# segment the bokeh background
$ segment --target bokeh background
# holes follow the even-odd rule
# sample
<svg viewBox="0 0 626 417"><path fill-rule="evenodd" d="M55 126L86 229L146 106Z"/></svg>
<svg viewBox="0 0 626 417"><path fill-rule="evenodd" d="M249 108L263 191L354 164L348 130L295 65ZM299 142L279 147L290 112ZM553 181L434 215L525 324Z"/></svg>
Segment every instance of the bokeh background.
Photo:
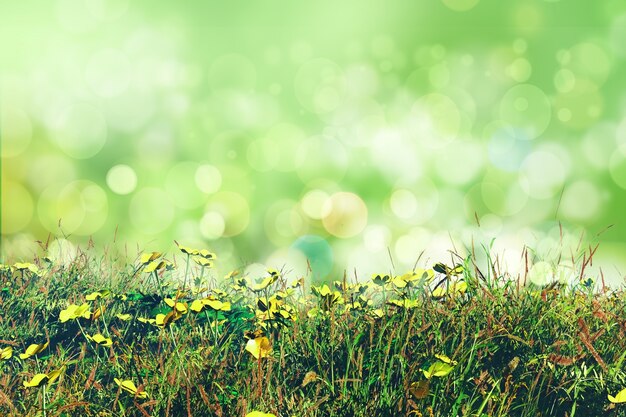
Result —
<svg viewBox="0 0 626 417"><path fill-rule="evenodd" d="M626 2L618 0L596 2L545 0L316 1L312 2L238 1L61 0L5 2L0 6L2 189L2 259L27 259L40 252L36 241L55 235L61 248L84 246L91 236L99 249L109 245L174 252L174 242L216 250L223 268L255 262L302 271L308 258L318 277L411 268L423 250L420 263L450 260L448 250L492 245L508 269L517 270L524 245L532 248L531 255L556 263L575 252L582 234L584 244L601 243L593 263L610 280L621 283L626 267Z"/></svg>

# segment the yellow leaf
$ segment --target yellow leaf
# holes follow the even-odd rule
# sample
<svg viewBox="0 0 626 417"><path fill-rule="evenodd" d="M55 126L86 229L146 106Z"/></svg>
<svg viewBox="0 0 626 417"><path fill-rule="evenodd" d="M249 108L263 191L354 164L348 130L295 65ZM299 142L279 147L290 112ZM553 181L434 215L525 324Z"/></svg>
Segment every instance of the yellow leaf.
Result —
<svg viewBox="0 0 626 417"><path fill-rule="evenodd" d="M260 411L251 411L244 416L247 417L277 417L273 414L269 413L264 413Z"/></svg>
<svg viewBox="0 0 626 417"><path fill-rule="evenodd" d="M120 313L116 314L116 316L117 318L123 321L129 321L132 317L132 315L130 314L123 314Z"/></svg>
<svg viewBox="0 0 626 417"><path fill-rule="evenodd" d="M86 296L86 300L89 301L93 301L97 299L98 298L105 298L109 296L111 291L107 290L102 290L100 291L92 292Z"/></svg>
<svg viewBox="0 0 626 417"><path fill-rule="evenodd" d="M139 398L146 398L149 396L147 392L142 390L143 391L138 391L138 389L134 383L130 380L121 380L117 378L114 378L115 383L123 390Z"/></svg>
<svg viewBox="0 0 626 417"><path fill-rule="evenodd" d="M617 393L615 397L609 394L608 397L609 401L613 403L622 403L626 402L626 387L619 392Z"/></svg>
<svg viewBox="0 0 626 417"><path fill-rule="evenodd" d="M8 346L0 350L0 360L7 360L11 358L13 353L13 348L10 346Z"/></svg>
<svg viewBox="0 0 626 417"><path fill-rule="evenodd" d="M194 300L189 308L193 311L197 313L200 313L203 309L205 305L202 300Z"/></svg>
<svg viewBox="0 0 626 417"><path fill-rule="evenodd" d="M99 345L106 347L111 346L113 341L109 338L107 338L101 334L98 333L93 336L86 335L86 336L89 340L93 341Z"/></svg>
<svg viewBox="0 0 626 417"><path fill-rule="evenodd" d="M272 349L270 341L267 337L260 337L248 340L245 349L253 355L257 359L267 357L271 353Z"/></svg>
<svg viewBox="0 0 626 417"><path fill-rule="evenodd" d="M435 361L437 362L432 363L428 369L429 370L423 370L423 373L426 378L429 379L432 377L442 377L447 375L453 370L454 366L440 361Z"/></svg>
<svg viewBox="0 0 626 417"><path fill-rule="evenodd" d="M46 349L48 346L49 342L47 342L43 344L32 344L26 349L25 353L19 355L21 359L26 359L39 353Z"/></svg>
<svg viewBox="0 0 626 417"><path fill-rule="evenodd" d="M18 262L13 265L14 268L20 271L28 270L33 273L38 275L39 274L39 270L37 266L31 263L20 263Z"/></svg>
<svg viewBox="0 0 626 417"><path fill-rule="evenodd" d="M443 354L435 354L435 357L445 363L453 365L453 366L457 364L457 362L450 359L450 358Z"/></svg>
<svg viewBox="0 0 626 417"><path fill-rule="evenodd" d="M47 383L48 379L49 379L47 374L37 373L39 374L34 375L31 381L24 381L23 384L26 387L38 387Z"/></svg>

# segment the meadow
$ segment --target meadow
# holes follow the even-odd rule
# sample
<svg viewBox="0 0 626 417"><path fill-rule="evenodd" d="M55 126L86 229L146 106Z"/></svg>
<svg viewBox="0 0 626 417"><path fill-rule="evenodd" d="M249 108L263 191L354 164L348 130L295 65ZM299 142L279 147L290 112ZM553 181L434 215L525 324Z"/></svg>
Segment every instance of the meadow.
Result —
<svg viewBox="0 0 626 417"><path fill-rule="evenodd" d="M85 249L68 265L44 256L27 262L2 265L0 292L0 414L7 416L315 416L614 416L625 415L626 304L623 291L611 290L584 273L593 258L594 247L580 254L577 283L555 282L543 287L527 285L498 270L494 259L487 268L477 266L473 256L396 273L383 271L360 283L350 273L326 283L311 283L307 275L288 281L285 271L268 268L263 276L245 276L237 270L220 277L213 272L220 255L205 250L178 245L170 255L154 252L141 253L131 261Z"/></svg>

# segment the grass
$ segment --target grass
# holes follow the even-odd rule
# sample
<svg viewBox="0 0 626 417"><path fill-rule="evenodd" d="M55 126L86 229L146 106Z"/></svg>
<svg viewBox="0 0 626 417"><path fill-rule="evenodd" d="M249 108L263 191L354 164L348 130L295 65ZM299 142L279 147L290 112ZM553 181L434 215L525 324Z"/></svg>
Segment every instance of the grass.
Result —
<svg viewBox="0 0 626 417"><path fill-rule="evenodd" d="M243 277L236 272L217 279L212 272L215 254L178 245L185 263L176 266L159 253L147 253L126 265L83 252L72 263L64 265L45 258L0 268L0 416L231 416L261 415L289 416L615 416L626 415L623 390L626 386L626 304L623 292L594 287L584 276L584 268L594 251L589 250L580 266L580 282L542 287L525 286L490 267L482 271L471 256L451 265L438 264L396 275L379 274L360 284L346 277L332 283L304 287L305 278L288 283L281 271L270 270L263 277ZM183 280L173 280L173 274L180 270Z"/></svg>

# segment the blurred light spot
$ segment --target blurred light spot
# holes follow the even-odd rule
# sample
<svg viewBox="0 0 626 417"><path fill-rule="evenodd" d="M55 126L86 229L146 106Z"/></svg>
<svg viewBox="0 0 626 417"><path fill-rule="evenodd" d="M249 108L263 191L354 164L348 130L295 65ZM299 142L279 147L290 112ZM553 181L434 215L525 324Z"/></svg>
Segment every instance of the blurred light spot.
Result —
<svg viewBox="0 0 626 417"><path fill-rule="evenodd" d="M317 59L309 60L300 67L295 77L294 86L296 96L301 105L312 112L321 114L330 112L339 106L343 100L345 92L345 79L342 69L335 63L327 59Z"/></svg>
<svg viewBox="0 0 626 417"><path fill-rule="evenodd" d="M127 11L129 6L128 4L128 0L86 0L86 4L93 16L100 20L109 21L117 19L124 15Z"/></svg>
<svg viewBox="0 0 626 417"><path fill-rule="evenodd" d="M174 153L175 146L172 128L169 123L161 122L150 127L136 142L136 152L141 161L149 165L159 165L170 161Z"/></svg>
<svg viewBox="0 0 626 417"><path fill-rule="evenodd" d="M131 75L131 70L129 61L125 54L119 50L111 49L106 49L98 52L93 55L86 66L85 77L88 85L97 95L104 98L117 96L123 93L129 86Z"/></svg>
<svg viewBox="0 0 626 417"><path fill-rule="evenodd" d="M55 239L48 245L47 252L47 257L53 261L54 263L58 263L66 266L72 263L79 254L79 248L66 239Z"/></svg>
<svg viewBox="0 0 626 417"><path fill-rule="evenodd" d="M529 61L523 58L517 58L507 69L507 74L514 80L521 83L527 81L530 77L532 73L532 67Z"/></svg>
<svg viewBox="0 0 626 417"><path fill-rule="evenodd" d="M164 231L172 224L175 214L175 209L173 204L170 200L168 194L164 191L158 188L149 187L141 189L133 195L132 199L129 206L129 218L136 229L142 233L153 235Z"/></svg>
<svg viewBox="0 0 626 417"><path fill-rule="evenodd" d="M197 173L200 167L196 162L188 161L178 163L169 169L165 182L165 188L171 200L176 206L187 209L192 209L198 207L206 202L207 196L197 187L196 180Z"/></svg>
<svg viewBox="0 0 626 417"><path fill-rule="evenodd" d="M415 263L421 252L426 246L430 238L429 234L425 233L421 238L413 233L409 233L401 236L397 239L394 246L396 255L400 261L405 264Z"/></svg>
<svg viewBox="0 0 626 417"><path fill-rule="evenodd" d="M109 169L106 176L106 182L110 189L115 193L123 195L131 193L135 188L137 184L137 177L135 171L130 166L122 164L118 164Z"/></svg>
<svg viewBox="0 0 626 417"><path fill-rule="evenodd" d="M246 276L253 282L258 279L267 276L267 266L260 263L253 263L246 266L242 276Z"/></svg>
<svg viewBox="0 0 626 417"><path fill-rule="evenodd" d="M32 136L32 126L31 121L27 113L18 108L11 105L2 105L0 108L0 118L1 158L8 158L17 156L23 152L29 146Z"/></svg>
<svg viewBox="0 0 626 417"><path fill-rule="evenodd" d="M394 182L399 179L404 183L410 183L418 178L422 173L422 168L423 164L419 157L419 148L417 143L401 131L388 128L384 128L376 132L373 138L369 149L370 159L376 166L382 175L390 182Z"/></svg>
<svg viewBox="0 0 626 417"><path fill-rule="evenodd" d="M411 188L417 191L414 194L416 202L416 208L412 217L405 220L412 224L422 224L433 218L439 206L439 192L436 185L427 177L421 177L412 184Z"/></svg>
<svg viewBox="0 0 626 417"><path fill-rule="evenodd" d="M221 238L225 230L225 222L223 216L217 212L210 211L205 213L200 221L200 232L205 239L214 240Z"/></svg>
<svg viewBox="0 0 626 417"><path fill-rule="evenodd" d="M511 216L520 212L524 207L528 200L528 196L526 192L520 188L519 184L513 184L504 188L498 184L486 181L481 184L481 192L483 201L486 207L495 214L499 216Z"/></svg>
<svg viewBox="0 0 626 417"><path fill-rule="evenodd" d="M610 45L614 53L622 57L626 57L626 44L623 39L626 39L626 14L621 14L623 15L618 16L612 21L609 32L609 37Z"/></svg>
<svg viewBox="0 0 626 417"><path fill-rule="evenodd" d="M562 197L559 209L559 214L572 221L579 222L591 221L596 218L601 208L601 194L597 187L592 182L585 180L580 180L566 187Z"/></svg>
<svg viewBox="0 0 626 417"><path fill-rule="evenodd" d="M479 0L442 0L444 5L452 10L457 11L466 11L471 9L475 7L479 2Z"/></svg>
<svg viewBox="0 0 626 417"><path fill-rule="evenodd" d="M407 219L411 219L415 214L417 210L417 201L414 194L410 191L405 189L400 189L393 192L390 199L390 206L392 211L398 218L406 220Z"/></svg>
<svg viewBox="0 0 626 417"><path fill-rule="evenodd" d="M298 250L304 255L311 265L313 281L326 277L332 270L334 259L333 252L330 245L328 243L323 237L315 235L304 235L295 240L291 245L291 248Z"/></svg>
<svg viewBox="0 0 626 417"><path fill-rule="evenodd" d="M341 180L344 176L348 166L349 156L343 144L336 140L328 137L320 136L315 136L302 141L295 156L298 175L301 179L305 183L318 178L323 178L335 181Z"/></svg>
<svg viewBox="0 0 626 417"><path fill-rule="evenodd" d="M381 225L371 225L366 227L363 236L363 243L367 249L369 251L374 253L386 251L390 246L391 242L391 233L388 227Z"/></svg>
<svg viewBox="0 0 626 417"><path fill-rule="evenodd" d="M60 0L57 2L56 15L58 22L61 27L69 32L78 33L85 33L95 31L98 27L98 19L93 15L89 9L88 2L84 0Z"/></svg>
<svg viewBox="0 0 626 417"><path fill-rule="evenodd" d="M307 258L302 252L293 248L285 247L276 250L269 255L265 261L266 266L280 271L282 270L289 283L303 276L307 275Z"/></svg>
<svg viewBox="0 0 626 417"><path fill-rule="evenodd" d="M301 41L296 41L291 45L290 50L290 58L294 63L299 64L311 58L313 53L311 47L308 43Z"/></svg>
<svg viewBox="0 0 626 417"><path fill-rule="evenodd" d="M249 165L256 170L260 172L268 172L275 168L278 162L279 156L276 152L276 146L269 138L261 138L253 141L248 145L246 154Z"/></svg>
<svg viewBox="0 0 626 417"><path fill-rule="evenodd" d="M208 80L212 89L216 91L230 90L250 92L255 89L257 81L257 73L254 65L247 57L237 54L227 54L217 58L212 64L209 70L208 76Z"/></svg>
<svg viewBox="0 0 626 417"><path fill-rule="evenodd" d="M276 170L282 172L290 172L296 169L298 165L296 155L301 144L307 140L305 133L298 127L294 125L286 123L280 123L271 127L264 137L268 142L272 144L271 148L277 157Z"/></svg>
<svg viewBox="0 0 626 417"><path fill-rule="evenodd" d="M51 132L51 138L65 153L74 158L81 159L89 158L97 154L103 147L107 138L107 127L105 118L101 111L96 107L87 103L78 103L61 110L60 111Z"/></svg>
<svg viewBox="0 0 626 417"><path fill-rule="evenodd" d="M513 87L506 92L500 103L500 118L514 128L523 129L530 139L534 139L543 133L549 124L551 117L551 109L550 102L544 92L536 86L528 84L522 84Z"/></svg>
<svg viewBox="0 0 626 417"><path fill-rule="evenodd" d="M554 275L554 269L549 263L541 261L534 264L530 269L528 273L527 280L532 283L538 286L543 286L553 281Z"/></svg>
<svg viewBox="0 0 626 417"><path fill-rule="evenodd" d="M380 80L377 72L372 67L367 64L355 64L345 69L345 87L346 93L352 97L361 98L374 96L379 89Z"/></svg>
<svg viewBox="0 0 626 417"><path fill-rule="evenodd" d="M626 152L626 122L621 123L624 127L623 138L624 147L620 146L620 134L615 124L607 122L601 122L591 127L584 136L581 142L582 155L596 168L603 171L608 169L611 156L614 150L615 142L617 136L618 147Z"/></svg>
<svg viewBox="0 0 626 417"><path fill-rule="evenodd" d="M29 168L27 174L28 182L35 191L39 193L49 186L55 183L69 183L76 178L76 167L72 160L62 154L57 155L43 154L32 158L32 164Z"/></svg>
<svg viewBox="0 0 626 417"><path fill-rule="evenodd" d="M626 189L626 155L618 149L614 151L610 159L609 164L609 171L611 176L613 180L617 185L623 189Z"/></svg>
<svg viewBox="0 0 626 417"><path fill-rule="evenodd" d="M562 108L558 110L557 115L560 121L565 122L571 120L572 114L572 112L567 108Z"/></svg>
<svg viewBox="0 0 626 417"><path fill-rule="evenodd" d="M450 79L450 71L446 62L436 64L430 67L429 72L429 79L430 83L435 89L439 89L444 88L449 85Z"/></svg>
<svg viewBox="0 0 626 417"><path fill-rule="evenodd" d="M599 86L605 82L611 69L611 61L608 55L600 45L590 42L582 42L570 48L570 52L571 60L565 65L579 78L584 78L589 80Z"/></svg>
<svg viewBox="0 0 626 417"><path fill-rule="evenodd" d="M488 139L487 150L491 164L503 170L510 172L516 172L519 168L524 159L530 151L531 145L529 139L524 130L513 128L499 121L491 123L484 128L484 137Z"/></svg>
<svg viewBox="0 0 626 417"><path fill-rule="evenodd" d="M329 194L322 190L315 189L308 192L302 197L301 204L302 211L309 217L312 219L318 220L322 218L323 214L322 210L326 201L329 198Z"/></svg>
<svg viewBox="0 0 626 417"><path fill-rule="evenodd" d="M83 207L85 215L81 223L74 232L76 235L88 236L97 232L104 224L108 216L108 200L105 191L98 185L90 181L82 180L69 185L79 190L80 194L80 201Z"/></svg>
<svg viewBox="0 0 626 417"><path fill-rule="evenodd" d="M216 192L220 189L222 182L222 177L220 172L217 168L209 164L205 164L198 167L195 173L195 183L198 188L203 192L207 194L211 194Z"/></svg>
<svg viewBox="0 0 626 417"><path fill-rule="evenodd" d="M458 108L453 100L446 96L438 93L432 93L421 97L416 101L411 111L416 120L417 134L422 140L424 145L430 148L436 148L444 145L455 139L459 132L461 121L461 116Z"/></svg>
<svg viewBox="0 0 626 417"><path fill-rule="evenodd" d="M339 192L332 195L324 204L322 221L325 228L332 235L342 238L352 237L361 233L367 224L368 216L368 211L367 207L361 198L354 193L346 192Z"/></svg>
<svg viewBox="0 0 626 417"><path fill-rule="evenodd" d="M434 167L437 174L442 180L449 184L458 185L463 185L472 182L484 167L484 150L482 145L475 141L469 140L463 140L448 145L439 151L436 157Z"/></svg>
<svg viewBox="0 0 626 417"><path fill-rule="evenodd" d="M491 213L487 213L480 218L480 228L486 233L491 236L497 236L501 234L503 223L502 225L502 220L498 215Z"/></svg>
<svg viewBox="0 0 626 417"><path fill-rule="evenodd" d="M598 90L598 86L586 79L577 79L574 88L566 93L562 93L556 96L554 100L554 106L559 116L559 120L568 127L576 129L583 129L593 125L602 114L604 107L604 99ZM561 113L560 110L568 110Z"/></svg>
<svg viewBox="0 0 626 417"><path fill-rule="evenodd" d="M12 234L23 230L30 222L33 216L34 206L33 200L28 190L22 184L11 181L3 181L1 191L1 201L2 203L0 212L1 218L2 234Z"/></svg>
<svg viewBox="0 0 626 417"><path fill-rule="evenodd" d="M522 54L526 52L527 48L528 45L526 40L522 38L517 38L513 43L513 51L518 54Z"/></svg>
<svg viewBox="0 0 626 417"><path fill-rule="evenodd" d="M565 93L571 91L574 87L576 83L576 77L573 72L568 69L560 69L555 73L554 80L554 84L558 92Z"/></svg>
<svg viewBox="0 0 626 417"><path fill-rule="evenodd" d="M530 154L525 160L521 168L519 176L519 181L522 188L530 197L537 199L547 199L555 196L561 189L567 175L567 170L560 158L550 152L538 150Z"/></svg>
<svg viewBox="0 0 626 417"><path fill-rule="evenodd" d="M153 117L158 102L152 90L147 91L131 86L117 96L109 97L103 101L103 108L106 115L106 119L111 129L129 133L137 132L141 128Z"/></svg>
<svg viewBox="0 0 626 417"><path fill-rule="evenodd" d="M235 192L225 191L221 191L211 196L206 208L207 211L216 211L224 218L225 226L223 236L228 237L235 236L245 231L249 224L250 218L250 209L247 200L241 195Z"/></svg>

